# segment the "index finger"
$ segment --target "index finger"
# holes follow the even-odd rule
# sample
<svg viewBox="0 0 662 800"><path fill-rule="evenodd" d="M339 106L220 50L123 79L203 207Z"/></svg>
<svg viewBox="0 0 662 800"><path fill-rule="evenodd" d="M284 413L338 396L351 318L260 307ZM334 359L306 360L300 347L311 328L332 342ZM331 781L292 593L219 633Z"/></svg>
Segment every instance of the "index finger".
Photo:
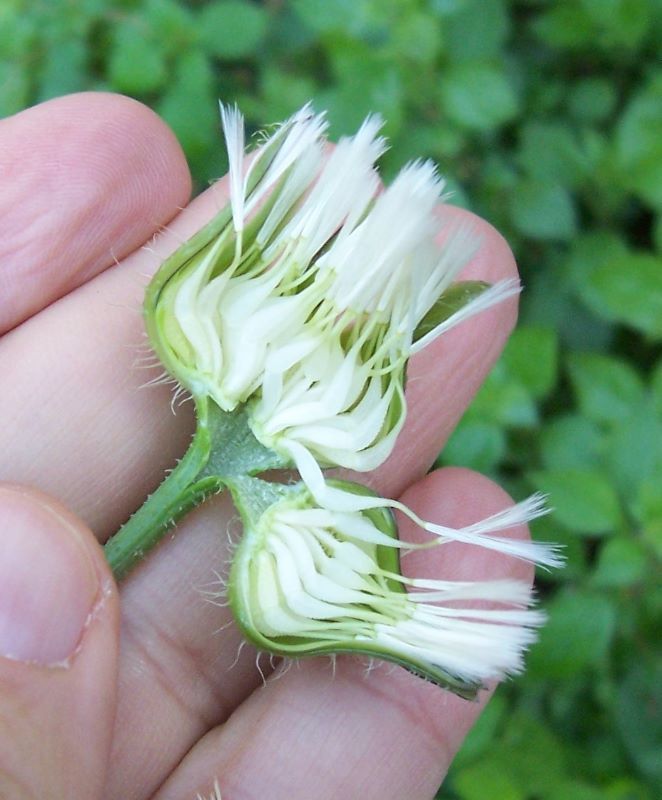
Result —
<svg viewBox="0 0 662 800"><path fill-rule="evenodd" d="M111 94L85 93L54 99L0 121L0 335L132 252L173 216L188 200L191 182L184 156L171 130L145 106L126 97Z"/></svg>

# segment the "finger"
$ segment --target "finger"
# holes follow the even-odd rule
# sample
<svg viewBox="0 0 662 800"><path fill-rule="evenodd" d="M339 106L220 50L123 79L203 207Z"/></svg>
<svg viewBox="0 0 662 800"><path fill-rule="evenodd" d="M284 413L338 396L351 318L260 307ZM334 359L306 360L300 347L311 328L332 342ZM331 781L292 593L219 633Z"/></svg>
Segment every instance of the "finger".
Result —
<svg viewBox="0 0 662 800"><path fill-rule="evenodd" d="M319 800L346 797L424 800L432 798L462 740L487 701L489 693L483 691L477 703L462 700L397 668L381 667L369 671L359 658L338 657L334 670L326 659L303 660L268 678L265 686L256 690L226 724L209 733L190 752L154 800L170 800L208 794L217 777L223 796L284 798L306 800L313 794ZM464 470L448 469L429 475L405 494L403 500L425 518L433 518L454 526L464 525L504 508L510 501L501 490L485 478ZM474 580L504 577L531 578L531 568L506 557L465 545L449 544L435 550L408 556L404 563L409 574L453 580ZM404 521L403 536L418 539L421 534ZM518 529L511 535L523 537L527 531Z"/></svg>
<svg viewBox="0 0 662 800"><path fill-rule="evenodd" d="M0 352L8 389L0 397L0 415L10 422L1 474L30 483L63 499L104 539L114 531L158 484L164 472L182 452L193 428L189 405L174 415L170 413L168 391L138 390L146 378L144 371L132 368L142 331L139 309L143 287L139 275L154 270L160 260L152 253L141 251L43 312L0 342ZM379 472L382 490L392 494L404 490L414 469L417 475L424 473L500 351L515 318L515 302L511 301L461 324L412 360L408 387L409 411L407 426L388 465ZM510 250L492 227L458 208L448 213L472 219L481 243L465 274L491 281L512 276L515 269ZM153 245L160 258L200 227L223 202L224 183L199 198ZM63 424L63 420L76 420L76 424ZM29 362L23 355L32 352Z"/></svg>
<svg viewBox="0 0 662 800"><path fill-rule="evenodd" d="M29 798L100 797L106 770L114 713L117 654L117 596L101 551L89 530L57 503L37 493L6 484L0 486L0 720L0 796L9 799Z"/></svg>
<svg viewBox="0 0 662 800"><path fill-rule="evenodd" d="M148 108L128 98L113 94L85 93L51 100L0 122L0 334L14 326L133 251L144 242L188 201L191 178L181 149L170 129Z"/></svg>

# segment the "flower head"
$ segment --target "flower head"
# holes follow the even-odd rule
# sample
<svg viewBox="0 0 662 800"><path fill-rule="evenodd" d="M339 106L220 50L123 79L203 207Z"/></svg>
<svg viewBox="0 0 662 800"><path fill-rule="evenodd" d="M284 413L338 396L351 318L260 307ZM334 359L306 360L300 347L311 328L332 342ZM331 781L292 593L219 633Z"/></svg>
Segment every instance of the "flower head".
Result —
<svg viewBox="0 0 662 800"><path fill-rule="evenodd" d="M230 584L231 603L245 634L260 647L286 655L307 655L329 652L356 652L388 659L461 694L471 696L484 681L521 671L523 651L535 638L533 629L544 622L543 613L527 608L531 603L529 584L513 580L465 582L409 578L401 574L398 553L430 545L410 545L399 540L391 513L383 509L360 512L339 512L320 507L304 486L283 488L279 487L273 501L252 518L245 514L245 533L234 560ZM365 496L368 491L355 485L336 482L335 489L350 496ZM233 487L241 509L243 493L258 490L245 484ZM511 511L509 525L517 524L524 510ZM489 530L490 520L480 523Z"/></svg>
<svg viewBox="0 0 662 800"><path fill-rule="evenodd" d="M166 262L150 288L146 309L151 339L167 367L194 396L209 396L225 411L247 402L250 427L259 442L297 463L302 451L311 454L319 464L368 471L382 463L390 453L407 414L404 393L406 365L410 355L457 322L519 290L511 281L491 287L473 283L454 313L447 310L453 280L476 246L470 230L448 230L443 248L435 242L440 223L436 209L444 187L431 162L414 162L405 167L390 186L381 191L375 164L385 149L379 117L368 117L354 136L343 138L329 154L324 154L325 119L305 108L277 129L247 161L244 152L243 121L236 110L221 109L230 162L230 202L175 264Z"/></svg>

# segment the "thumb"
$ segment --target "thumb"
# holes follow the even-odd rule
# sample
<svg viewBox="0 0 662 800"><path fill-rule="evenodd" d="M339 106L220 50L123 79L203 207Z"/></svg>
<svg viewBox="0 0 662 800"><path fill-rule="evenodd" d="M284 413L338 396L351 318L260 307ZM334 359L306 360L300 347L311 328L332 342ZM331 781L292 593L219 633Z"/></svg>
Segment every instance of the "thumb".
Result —
<svg viewBox="0 0 662 800"><path fill-rule="evenodd" d="M13 800L77 797L93 800L102 794L114 715L117 660L118 599L116 589L100 548L88 528L56 502L35 491L0 483L0 797Z"/></svg>

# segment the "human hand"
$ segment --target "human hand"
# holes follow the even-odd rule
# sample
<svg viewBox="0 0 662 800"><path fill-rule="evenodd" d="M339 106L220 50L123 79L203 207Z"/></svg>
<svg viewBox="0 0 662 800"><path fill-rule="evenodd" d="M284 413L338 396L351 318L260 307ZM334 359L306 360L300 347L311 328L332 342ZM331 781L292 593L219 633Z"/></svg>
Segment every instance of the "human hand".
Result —
<svg viewBox="0 0 662 800"><path fill-rule="evenodd" d="M96 540L105 541L143 500L184 451L194 425L187 405L170 414L170 393L163 387L138 390L146 375L132 366L142 334L140 307L146 274L214 213L225 190L221 181L172 219L189 198L190 180L181 150L165 125L141 104L113 95L86 94L57 99L0 122L0 167L3 183L0 248L0 353L3 375L0 414L5 423L0 478L34 488L0 485L0 652L0 708L0 797L174 799L208 795L216 777L224 798L431 798L461 741L488 698L470 704L395 667L378 665L369 672L359 658L305 659L287 669L243 646L227 610L209 602L204 593L227 568L234 514L229 498L221 495L190 514L167 540L116 589ZM489 480L465 470L444 469L422 478L499 353L516 317L512 299L450 331L411 361L408 385L409 417L394 454L369 480L382 494L402 499L422 517L460 527L502 509L509 499ZM490 551L453 543L407 556L402 568L422 576L460 580L530 575L530 566ZM483 243L462 276L492 282L516 274L513 259L501 236L483 221L474 220ZM402 519L402 536L422 536ZM446 207L445 213L465 217L468 212ZM167 222L167 230L150 239Z"/></svg>

